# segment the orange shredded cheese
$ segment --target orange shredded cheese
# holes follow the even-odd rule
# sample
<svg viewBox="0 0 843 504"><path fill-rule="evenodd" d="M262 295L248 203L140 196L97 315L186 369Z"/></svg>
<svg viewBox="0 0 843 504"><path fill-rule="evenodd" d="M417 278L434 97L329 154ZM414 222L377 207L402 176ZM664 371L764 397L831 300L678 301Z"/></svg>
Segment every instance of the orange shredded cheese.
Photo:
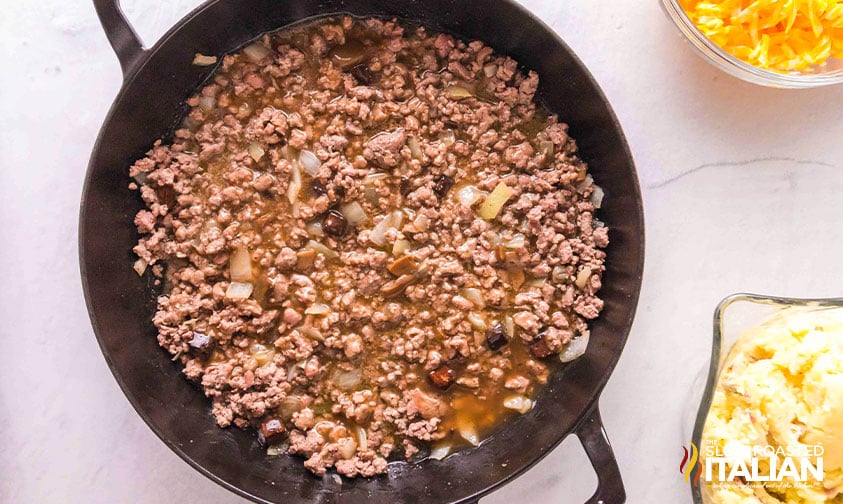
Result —
<svg viewBox="0 0 843 504"><path fill-rule="evenodd" d="M680 0L682 7L701 32L729 53L759 68L776 71L804 71L825 65L829 58L843 59L843 0Z"/></svg>

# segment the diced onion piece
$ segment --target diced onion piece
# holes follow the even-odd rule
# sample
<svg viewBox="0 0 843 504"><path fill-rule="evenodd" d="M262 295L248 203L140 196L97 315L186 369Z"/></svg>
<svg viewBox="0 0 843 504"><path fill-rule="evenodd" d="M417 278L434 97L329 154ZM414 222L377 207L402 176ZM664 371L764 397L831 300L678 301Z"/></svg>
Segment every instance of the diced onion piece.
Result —
<svg viewBox="0 0 843 504"><path fill-rule="evenodd" d="M492 234L488 237L489 245L490 250L494 250L498 245L501 245L502 240L499 234L495 233L493 234Z"/></svg>
<svg viewBox="0 0 843 504"><path fill-rule="evenodd" d="M361 450L364 451L368 450L368 446L366 429L362 427L358 426L355 430L356 435L358 444Z"/></svg>
<svg viewBox="0 0 843 504"><path fill-rule="evenodd" d="M451 451L452 447L447 444L441 444L432 448L428 457L437 460L441 460L445 458Z"/></svg>
<svg viewBox="0 0 843 504"><path fill-rule="evenodd" d="M425 232L429 229L430 219L425 214L419 213L413 221L413 225L415 229L421 232Z"/></svg>
<svg viewBox="0 0 843 504"><path fill-rule="evenodd" d="M278 406L278 411L284 420L289 420L293 415L295 413L301 410L304 406L301 397L295 395L291 395L284 398Z"/></svg>
<svg viewBox="0 0 843 504"><path fill-rule="evenodd" d="M508 315L504 317L504 328L506 335L510 338L514 337L514 319Z"/></svg>
<svg viewBox="0 0 843 504"><path fill-rule="evenodd" d="M509 282L515 290L519 290L526 280L526 276L523 269L521 265L513 263L508 263L506 267Z"/></svg>
<svg viewBox="0 0 843 504"><path fill-rule="evenodd" d="M309 338L319 341L324 341L324 336L317 328L310 326L305 326L300 329L302 334Z"/></svg>
<svg viewBox="0 0 843 504"><path fill-rule="evenodd" d="M593 270L589 267L584 267L577 275L575 282L576 286L581 289L585 288L590 278Z"/></svg>
<svg viewBox="0 0 843 504"><path fill-rule="evenodd" d="M472 97L474 96L471 91L461 86L453 85L445 89L447 93L451 98L459 100Z"/></svg>
<svg viewBox="0 0 843 504"><path fill-rule="evenodd" d="M362 371L360 368L356 368L350 371L346 371L337 369L333 375L333 380L336 385L342 389L348 390L359 385L362 379Z"/></svg>
<svg viewBox="0 0 843 504"><path fill-rule="evenodd" d="M392 227L393 223L393 214L387 214L371 231L369 237L370 241L376 245L381 246L385 245L386 241L385 238L385 234L388 229Z"/></svg>
<svg viewBox="0 0 843 504"><path fill-rule="evenodd" d="M478 213L481 217L487 220L491 220L496 217L504 205L515 192L503 182L500 182L489 195L480 207Z"/></svg>
<svg viewBox="0 0 843 504"><path fill-rule="evenodd" d="M525 286L532 287L536 287L540 288L544 286L545 285L547 281L547 277L538 277L528 280L525 284Z"/></svg>
<svg viewBox="0 0 843 504"><path fill-rule="evenodd" d="M314 425L313 430L314 430L324 437L328 438L331 434L337 427L335 423L327 420L323 420L318 422ZM306 361L302 361L301 366L303 367Z"/></svg>
<svg viewBox="0 0 843 504"><path fill-rule="evenodd" d="M489 78L493 77L496 73L498 68L496 64L488 64L483 67L483 69L484 75L488 78Z"/></svg>
<svg viewBox="0 0 843 504"><path fill-rule="evenodd" d="M208 96L203 96L198 99L200 109L207 113L213 111L216 106L216 102L215 98Z"/></svg>
<svg viewBox="0 0 843 504"><path fill-rule="evenodd" d="M246 299L250 297L254 289L253 284L249 283L231 282L228 287L225 296L230 299L239 300Z"/></svg>
<svg viewBox="0 0 843 504"><path fill-rule="evenodd" d="M545 140L540 142L539 143L539 148L543 153L547 157L553 156L555 153L555 146L552 141Z"/></svg>
<svg viewBox="0 0 843 504"><path fill-rule="evenodd" d="M584 192L589 186L593 185L593 179L591 175L587 174L583 181L578 184L576 188L578 192Z"/></svg>
<svg viewBox="0 0 843 504"><path fill-rule="evenodd" d="M604 192L600 186L594 184L594 188L590 200L593 205L597 209L601 208L604 197Z"/></svg>
<svg viewBox="0 0 843 504"><path fill-rule="evenodd" d="M267 456L276 456L283 455L289 448L289 442L286 442L275 445L272 445L267 448Z"/></svg>
<svg viewBox="0 0 843 504"><path fill-rule="evenodd" d="M475 305L472 302L460 294L456 295L455 294L452 298L453 304L461 306L466 304Z"/></svg>
<svg viewBox="0 0 843 504"><path fill-rule="evenodd" d="M418 268L417 273L419 275L424 275L428 274L430 268L430 264L427 260L423 260L420 264Z"/></svg>
<svg viewBox="0 0 843 504"><path fill-rule="evenodd" d="M264 150L260 144L256 142L252 142L248 147L248 152L255 162L259 162L265 154Z"/></svg>
<svg viewBox="0 0 843 504"><path fill-rule="evenodd" d="M388 178L390 176L386 173L380 172L378 173L372 173L365 176L363 180L363 185L373 185L376 181Z"/></svg>
<svg viewBox="0 0 843 504"><path fill-rule="evenodd" d="M605 223L598 219L594 218L592 222L594 228L600 228L605 227Z"/></svg>
<svg viewBox="0 0 843 504"><path fill-rule="evenodd" d="M480 440L476 430L474 426L466 421L463 421L459 423L458 429L460 436L474 446L478 446L480 444Z"/></svg>
<svg viewBox="0 0 843 504"><path fill-rule="evenodd" d="M451 129L446 129L439 135L439 139L448 146L456 142L456 137L455 132Z"/></svg>
<svg viewBox="0 0 843 504"><path fill-rule="evenodd" d="M474 288L465 288L461 290L462 295L476 306L481 308L485 306L485 301L480 289Z"/></svg>
<svg viewBox="0 0 843 504"><path fill-rule="evenodd" d="M253 280L252 266L250 254L247 248L239 245L231 254L229 259L230 277L233 282L242 282L247 283Z"/></svg>
<svg viewBox="0 0 843 504"><path fill-rule="evenodd" d="M324 232L322 228L321 222L315 221L317 222L311 222L307 224L305 228L307 232L310 236L319 237L324 237Z"/></svg>
<svg viewBox="0 0 843 504"><path fill-rule="evenodd" d="M366 185L368 186L364 186L364 196L367 201L374 206L378 205L380 198L377 188L370 185Z"/></svg>
<svg viewBox="0 0 843 504"><path fill-rule="evenodd" d="M400 210L395 210L392 215L392 227L399 229L402 225L405 214Z"/></svg>
<svg viewBox="0 0 843 504"><path fill-rule="evenodd" d="M357 447L357 442L351 438L347 438L339 443L339 453L343 459L347 460L351 458L355 454Z"/></svg>
<svg viewBox="0 0 843 504"><path fill-rule="evenodd" d="M210 337L206 334L195 331L193 333L193 337L188 343L190 347L197 348L203 348L207 346L210 342Z"/></svg>
<svg viewBox="0 0 843 504"><path fill-rule="evenodd" d="M410 242L405 239L397 239L393 245L392 254L396 257L403 255L410 247Z"/></svg>
<svg viewBox="0 0 843 504"><path fill-rule="evenodd" d="M553 268L551 272L551 279L555 282L560 282L566 279L566 271L564 267L558 265Z"/></svg>
<svg viewBox="0 0 843 504"><path fill-rule="evenodd" d="M218 58L215 56L209 56L196 52L193 61L193 65L202 66L208 66L213 65L217 62Z"/></svg>
<svg viewBox="0 0 843 504"><path fill-rule="evenodd" d="M407 144L410 150L412 157L417 160L422 161L423 159L423 152L417 138L410 136L407 141Z"/></svg>
<svg viewBox="0 0 843 504"><path fill-rule="evenodd" d="M313 240L309 240L305 246L305 247L325 256L327 258L334 258L339 257L337 253L324 245L324 244L317 242Z"/></svg>
<svg viewBox="0 0 843 504"><path fill-rule="evenodd" d="M196 131L200 123L194 120L193 120L189 115L185 116L179 127L188 129L192 132Z"/></svg>
<svg viewBox="0 0 843 504"><path fill-rule="evenodd" d="M275 350L269 350L259 353L253 354L253 357L257 362L259 366L263 366L270 362L274 360L275 354Z"/></svg>
<svg viewBox="0 0 843 504"><path fill-rule="evenodd" d="M302 187L302 183L301 174L297 163L293 163L292 171L288 189L288 199L291 204L295 203L298 199L299 193Z"/></svg>
<svg viewBox="0 0 843 504"><path fill-rule="evenodd" d="M504 247L514 249L519 249L524 247L526 242L525 236L520 233L516 233L512 239L504 243Z"/></svg>
<svg viewBox="0 0 843 504"><path fill-rule="evenodd" d="M270 349L263 345L258 343L252 343L249 348L250 353L252 356L258 363L261 366L265 365L273 359L275 355L275 350Z"/></svg>
<svg viewBox="0 0 843 504"><path fill-rule="evenodd" d="M385 245L386 241L385 234L391 228L400 228L403 222L404 214L401 210L397 210L385 216L370 232L370 241L375 244L381 246Z"/></svg>
<svg viewBox="0 0 843 504"><path fill-rule="evenodd" d="M243 49L243 52L249 60L255 63L262 61L266 57L270 54L270 50L264 46L258 43L254 43L247 46Z"/></svg>
<svg viewBox="0 0 843 504"><path fill-rule="evenodd" d="M467 315L467 319L474 329L480 331L484 331L488 329L488 326L485 320L478 314L474 312L472 312Z"/></svg>
<svg viewBox="0 0 843 504"><path fill-rule="evenodd" d="M358 202L353 201L340 207L340 211L346 219L349 225L353 226L357 226L368 221L368 217L363 208Z"/></svg>
<svg viewBox="0 0 843 504"><path fill-rule="evenodd" d="M313 152L308 150L302 150L299 155L299 162L302 168L308 175L313 176L317 175L321 166L321 162Z"/></svg>
<svg viewBox="0 0 843 504"><path fill-rule="evenodd" d="M570 362L583 355L587 349L589 338L589 334L588 333L575 337L563 347L559 357L561 362Z"/></svg>
<svg viewBox="0 0 843 504"><path fill-rule="evenodd" d="M329 306L323 303L314 303L305 310L304 314L317 315L323 315L327 314L331 312L331 310Z"/></svg>
<svg viewBox="0 0 843 504"><path fill-rule="evenodd" d="M148 174L145 172L139 172L138 174L132 177L139 185L145 185L148 181Z"/></svg>
<svg viewBox="0 0 843 504"><path fill-rule="evenodd" d="M133 264L133 268L138 275L138 276L142 276L146 270L148 265L148 264L144 259L140 258Z"/></svg>
<svg viewBox="0 0 843 504"><path fill-rule="evenodd" d="M457 191L457 198L462 205L466 207L471 207L484 196L482 191L481 191L473 185L469 185L464 187Z"/></svg>
<svg viewBox="0 0 843 504"><path fill-rule="evenodd" d="M504 407L510 409L517 411L523 414L527 412L531 409L533 405L533 401L528 398L524 396L518 395L514 395L516 396L511 396L505 399L503 403Z"/></svg>

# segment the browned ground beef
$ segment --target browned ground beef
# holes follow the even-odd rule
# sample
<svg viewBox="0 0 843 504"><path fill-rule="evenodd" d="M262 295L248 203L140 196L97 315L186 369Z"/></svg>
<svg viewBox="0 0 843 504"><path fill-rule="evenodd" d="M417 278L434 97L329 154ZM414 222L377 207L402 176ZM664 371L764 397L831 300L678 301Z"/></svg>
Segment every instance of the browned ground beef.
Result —
<svg viewBox="0 0 843 504"><path fill-rule="evenodd" d="M593 187L566 127L534 102L539 77L483 45L383 20L342 18L322 21L265 36L239 53L225 56L211 82L188 100L190 110L169 146L160 141L129 170L147 207L137 214L139 270L147 265L163 289L154 318L160 344L183 363L185 376L202 384L219 426L255 427L263 444L289 446L289 452L307 457L305 466L319 475L332 466L345 476L385 473L388 459L421 457L430 445L474 443L515 410L527 411L538 386L546 381L554 357L574 336L588 334L586 320L597 317L608 230L594 218ZM508 196L499 212L488 193Z"/></svg>

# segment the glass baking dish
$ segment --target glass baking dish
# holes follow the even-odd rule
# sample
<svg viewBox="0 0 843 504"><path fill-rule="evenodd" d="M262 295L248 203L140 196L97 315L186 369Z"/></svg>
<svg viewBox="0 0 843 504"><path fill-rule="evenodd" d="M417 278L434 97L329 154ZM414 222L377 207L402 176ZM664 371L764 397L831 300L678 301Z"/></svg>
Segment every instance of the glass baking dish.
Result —
<svg viewBox="0 0 843 504"><path fill-rule="evenodd" d="M787 73L781 73L762 69L745 62L733 56L722 49L702 33L689 18L677 0L660 0L663 10L682 34L705 60L731 75L752 83L766 86L784 88L810 88L834 84L843 82L843 61L832 60L821 70L801 73L797 72Z"/></svg>
<svg viewBox="0 0 843 504"><path fill-rule="evenodd" d="M711 356L707 372L703 371L698 377L693 389L692 402L699 405L696 410L690 408L689 412L692 416L685 425L693 425L691 441L695 447L700 447L703 430L710 408L720 373L735 343L744 331L761 323L788 308L818 309L837 307L843 307L843 298L809 299L788 298L741 293L728 296L719 303L715 311L713 321L713 335ZM695 504L709 504L706 488L701 478L696 484L693 477L688 477L688 481L692 495Z"/></svg>

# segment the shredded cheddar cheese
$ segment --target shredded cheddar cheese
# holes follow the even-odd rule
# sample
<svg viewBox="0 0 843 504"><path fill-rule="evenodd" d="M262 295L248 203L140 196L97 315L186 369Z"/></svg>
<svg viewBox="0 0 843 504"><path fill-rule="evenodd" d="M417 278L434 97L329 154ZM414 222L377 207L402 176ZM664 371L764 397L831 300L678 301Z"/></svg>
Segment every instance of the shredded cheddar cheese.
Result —
<svg viewBox="0 0 843 504"><path fill-rule="evenodd" d="M682 7L701 32L729 53L759 68L776 71L804 71L824 65L829 58L843 58L843 0L680 0Z"/></svg>

